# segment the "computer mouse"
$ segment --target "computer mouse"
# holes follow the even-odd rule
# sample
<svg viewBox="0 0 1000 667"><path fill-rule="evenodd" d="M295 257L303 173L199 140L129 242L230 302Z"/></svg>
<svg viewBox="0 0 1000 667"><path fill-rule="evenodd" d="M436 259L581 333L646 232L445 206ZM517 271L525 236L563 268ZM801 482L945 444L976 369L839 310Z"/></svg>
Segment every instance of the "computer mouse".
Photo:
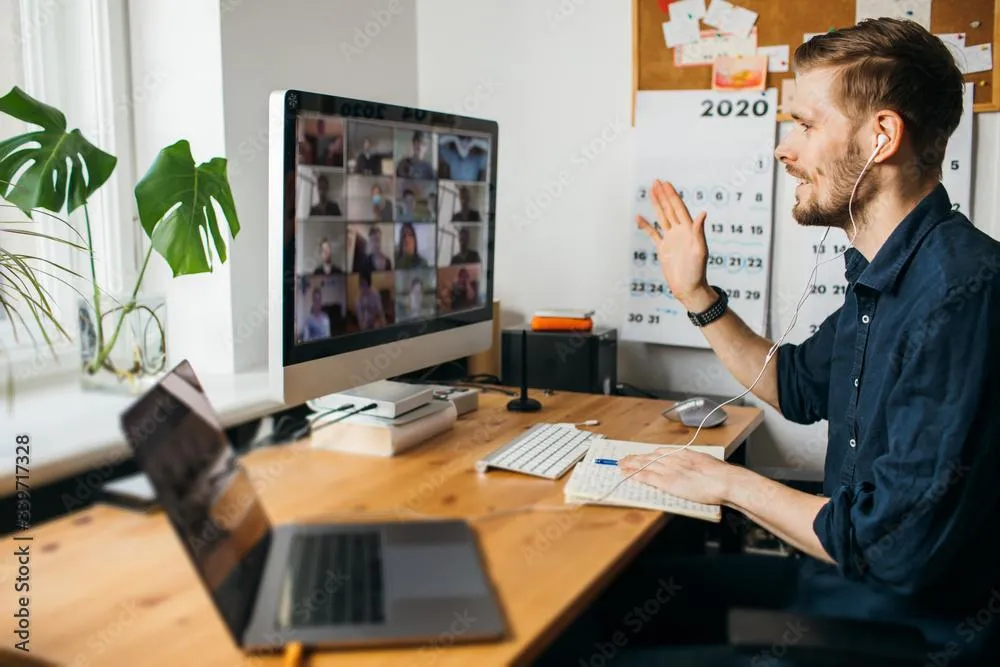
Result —
<svg viewBox="0 0 1000 667"><path fill-rule="evenodd" d="M675 421L679 421L689 427L696 427L700 425L704 428L715 427L724 423L728 416L724 409L719 407L719 403L711 399L702 397L693 397L677 403L663 412L662 416ZM703 419L705 422L702 426Z"/></svg>

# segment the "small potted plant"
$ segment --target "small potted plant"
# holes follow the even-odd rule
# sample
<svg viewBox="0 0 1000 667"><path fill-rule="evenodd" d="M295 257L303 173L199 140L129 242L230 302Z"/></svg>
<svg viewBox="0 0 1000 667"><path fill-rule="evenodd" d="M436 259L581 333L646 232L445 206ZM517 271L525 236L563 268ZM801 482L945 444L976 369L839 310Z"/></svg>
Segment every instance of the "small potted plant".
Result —
<svg viewBox="0 0 1000 667"><path fill-rule="evenodd" d="M63 221L71 234L67 239L23 229L5 231L43 237L52 242L65 244L89 256L89 278L43 259L7 252L0 245L0 308L11 322L30 332L28 321L34 321L50 348L52 344L46 324L58 335L69 338L38 275L48 275L70 285L67 279L51 272L52 268L86 283L85 292L74 287L81 296L79 317L82 381L87 387L113 387L133 391L166 368L166 344L162 309L139 292L154 249L169 265L174 276L211 272L215 255L222 264L227 260L227 245L214 208L218 204L233 239L241 229L227 176L227 160L217 157L196 166L186 139L165 147L133 189L140 226L151 242L132 289L121 295L108 294L97 282L88 201L111 177L118 159L91 144L76 128L68 132L65 116L58 110L35 99L16 86L0 99L0 112L41 128L0 141L0 196L31 219L40 213ZM59 217L65 208L67 218L81 209L83 214L83 233L67 219Z"/></svg>

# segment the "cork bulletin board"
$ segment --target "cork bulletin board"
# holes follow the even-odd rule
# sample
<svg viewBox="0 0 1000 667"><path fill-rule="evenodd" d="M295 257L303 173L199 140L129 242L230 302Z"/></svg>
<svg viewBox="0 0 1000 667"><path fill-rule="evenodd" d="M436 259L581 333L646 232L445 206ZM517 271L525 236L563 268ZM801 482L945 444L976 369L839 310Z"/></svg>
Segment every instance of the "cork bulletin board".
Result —
<svg viewBox="0 0 1000 667"><path fill-rule="evenodd" d="M659 0L633 0L633 120L635 93L640 90L668 90L711 89L712 66L674 67L674 49L666 48L661 25L670 18L661 10ZM737 4L757 12L759 16L756 26L758 46L789 44L791 54L803 41L803 35L855 24L856 0L827 0L820 2L757 0L732 0ZM936 34L951 33L965 33L968 46L992 41L995 54L1000 45L1000 0L933 0L931 15L931 31ZM1000 112L1000 70L994 61L993 70L965 75L965 81L975 83L974 112ZM766 86L781 89L781 80L794 78L793 72L769 72ZM780 114L778 120L788 120L787 115Z"/></svg>

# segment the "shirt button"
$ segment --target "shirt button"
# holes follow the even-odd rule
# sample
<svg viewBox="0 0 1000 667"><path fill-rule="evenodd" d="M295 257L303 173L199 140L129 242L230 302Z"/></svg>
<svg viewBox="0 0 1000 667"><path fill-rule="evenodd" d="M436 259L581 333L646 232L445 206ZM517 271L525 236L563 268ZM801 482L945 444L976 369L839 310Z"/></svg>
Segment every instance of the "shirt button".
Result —
<svg viewBox="0 0 1000 667"><path fill-rule="evenodd" d="M851 438L849 442L851 448L855 448L856 446L856 440L853 438Z"/></svg>
<svg viewBox="0 0 1000 667"><path fill-rule="evenodd" d="M854 383L854 387L858 387L859 385L859 381L856 377L853 382Z"/></svg>
<svg viewBox="0 0 1000 667"><path fill-rule="evenodd" d="M864 324L868 324L869 323L871 318L870 319L869 315L866 314L862 316L862 321Z"/></svg>

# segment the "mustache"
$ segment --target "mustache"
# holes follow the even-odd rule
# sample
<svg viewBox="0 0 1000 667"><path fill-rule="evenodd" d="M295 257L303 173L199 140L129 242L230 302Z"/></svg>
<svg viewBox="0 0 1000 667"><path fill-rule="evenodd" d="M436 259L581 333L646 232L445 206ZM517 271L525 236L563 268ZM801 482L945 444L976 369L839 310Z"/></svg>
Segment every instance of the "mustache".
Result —
<svg viewBox="0 0 1000 667"><path fill-rule="evenodd" d="M790 168L786 168L786 172L792 177L804 180L808 180L805 173L800 173L797 171Z"/></svg>

